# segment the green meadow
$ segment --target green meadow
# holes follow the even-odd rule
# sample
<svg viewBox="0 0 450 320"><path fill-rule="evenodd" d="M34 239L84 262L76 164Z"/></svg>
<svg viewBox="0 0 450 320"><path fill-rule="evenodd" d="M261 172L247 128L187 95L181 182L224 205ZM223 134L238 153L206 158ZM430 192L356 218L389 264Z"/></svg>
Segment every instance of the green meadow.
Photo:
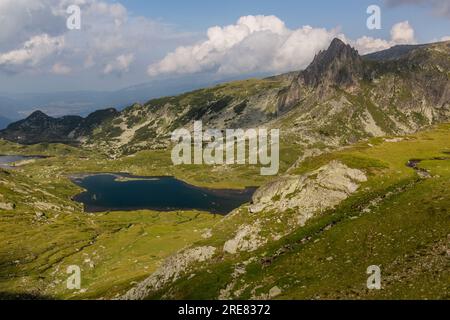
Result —
<svg viewBox="0 0 450 320"><path fill-rule="evenodd" d="M373 138L333 152L307 159L288 173L298 175L311 171L336 159L351 167L363 170L369 178L356 193L335 208L313 218L303 227L277 241L272 241L255 252L232 255L219 254L212 262L197 266L202 272L189 273L148 298L160 298L169 290L174 298L215 298L230 280L234 265L252 258L238 284L239 294L236 298L248 299L260 295L276 285L283 291L277 298L295 299L364 298L374 299L391 298L449 298L448 238L450 234L450 124L442 124L427 131L398 139ZM251 221L244 207L239 214L227 219L203 212L157 212L153 211L84 213L82 205L70 200L82 190L70 182L68 175L75 173L106 172L122 172L150 176L174 176L195 185L218 188L243 188L247 186L259 186L273 178L259 176L259 168L246 166L172 166L169 151L145 151L115 160L84 150L59 144L24 146L0 141L0 154L44 155L49 157L36 160L11 170L0 170L0 298L96 299L117 297L148 276L169 256L191 245L212 245L220 248L240 224ZM281 146L281 174L291 167L303 151L283 139ZM383 290L369 292L365 287L368 265L378 265L382 268ZM82 291L66 289L67 269L70 265L80 265L82 273ZM419 166L430 173L430 178L420 178L415 170L406 165L410 159L421 160ZM264 212L268 219L276 219L278 212ZM206 239L203 235L211 229L213 237Z"/></svg>

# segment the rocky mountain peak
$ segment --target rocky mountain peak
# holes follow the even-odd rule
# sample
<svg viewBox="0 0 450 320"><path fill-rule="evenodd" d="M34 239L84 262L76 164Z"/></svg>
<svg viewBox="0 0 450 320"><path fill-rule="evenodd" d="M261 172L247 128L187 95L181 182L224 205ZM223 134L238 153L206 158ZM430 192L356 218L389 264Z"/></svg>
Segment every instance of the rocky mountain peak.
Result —
<svg viewBox="0 0 450 320"><path fill-rule="evenodd" d="M39 110L37 110L30 114L26 119L31 121L36 120L49 119L50 117L43 112Z"/></svg>
<svg viewBox="0 0 450 320"><path fill-rule="evenodd" d="M319 84L345 86L353 84L362 71L362 60L357 50L346 44L342 40L335 38L331 43L327 50L319 52L315 57L313 61L301 75L306 85L317 87Z"/></svg>
<svg viewBox="0 0 450 320"><path fill-rule="evenodd" d="M358 54L357 50L353 48L348 44L347 44L340 39L338 38L334 38L331 43L328 49L329 50L324 51L327 53L336 54L344 52L349 52L353 54Z"/></svg>

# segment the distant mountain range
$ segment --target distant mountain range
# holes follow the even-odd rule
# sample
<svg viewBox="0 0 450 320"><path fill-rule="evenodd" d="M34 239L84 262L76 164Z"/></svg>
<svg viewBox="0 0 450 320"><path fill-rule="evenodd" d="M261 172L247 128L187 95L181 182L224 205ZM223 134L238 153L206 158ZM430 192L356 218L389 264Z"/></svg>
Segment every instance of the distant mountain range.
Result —
<svg viewBox="0 0 450 320"><path fill-rule="evenodd" d="M0 116L0 130L6 128L8 124L9 124L13 121L5 117Z"/></svg>
<svg viewBox="0 0 450 320"><path fill-rule="evenodd" d="M40 111L35 111L25 119L11 124L1 134L3 138L9 140L24 144L34 144L42 142L55 143L64 143L73 144L78 142L75 138L91 134L95 128L103 122L113 118L119 114L114 108L96 111L85 118L78 116L66 116L58 118L51 117Z"/></svg>
<svg viewBox="0 0 450 320"><path fill-rule="evenodd" d="M194 120L202 120L205 125L212 128L244 128L262 126L281 128L285 138L295 139L299 144L310 148L315 145L336 146L355 142L366 137L411 133L431 124L450 120L450 86L449 81L450 59L450 42L413 46L399 46L363 57L354 49L336 38L327 50L320 52L305 70L263 79L253 79L227 83L177 96L155 99L145 103L137 103L119 112L113 109L96 112L86 118L76 117L51 118L39 112L0 131L0 138L21 143L56 142L78 143L85 147L103 151L113 156L133 153L140 150L168 146L170 133L177 128L192 125ZM135 96L140 89L131 89L124 95L138 101L140 97Z"/></svg>
<svg viewBox="0 0 450 320"><path fill-rule="evenodd" d="M0 129L2 129L11 122L23 119L38 110L54 117L60 117L68 115L73 115L86 116L95 110L109 108L115 108L120 110L135 103L144 103L150 99L168 95L174 95L193 90L224 81L223 78L217 79L205 74L205 75L200 74L195 76L188 76L173 78L163 78L151 81L147 83L141 84L114 91L74 91L42 93L6 93L0 92L0 125ZM225 81L236 80L236 78L231 79L225 79Z"/></svg>
<svg viewBox="0 0 450 320"><path fill-rule="evenodd" d="M364 58L370 60L378 61L382 61L393 60L398 59L412 51L418 49L427 47L429 45L423 44L419 45L398 45L388 49L373 53L365 55Z"/></svg>

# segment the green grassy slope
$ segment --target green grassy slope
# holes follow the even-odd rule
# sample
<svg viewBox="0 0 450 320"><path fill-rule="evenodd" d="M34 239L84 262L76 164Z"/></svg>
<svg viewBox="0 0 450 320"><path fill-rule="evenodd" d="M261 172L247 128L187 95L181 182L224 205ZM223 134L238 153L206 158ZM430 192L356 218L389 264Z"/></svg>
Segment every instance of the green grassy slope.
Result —
<svg viewBox="0 0 450 320"><path fill-rule="evenodd" d="M216 222L217 218L209 214L198 212L182 212L162 213L149 211L127 212L109 212L92 215L84 213L80 204L71 201L71 197L82 191L67 178L67 174L74 172L96 171L102 169L106 171L109 161L95 155L61 145L22 147L7 143L0 147L1 153L21 154L46 154L52 158L39 160L14 170L0 170L0 203L12 206L9 210L0 209L0 298L16 297L21 298L85 298L112 297L130 287L133 281L140 280L150 272L154 271L162 259L201 238L202 233ZM80 265L82 272L82 290L74 292L66 289L66 270L69 265Z"/></svg>
<svg viewBox="0 0 450 320"><path fill-rule="evenodd" d="M9 210L0 208L0 297L18 297L85 298L112 297L129 289L135 281L141 280L154 271L161 261L168 256L200 239L205 231L213 226L221 218L206 213L196 212L182 212L160 213L151 211L102 213L89 215L84 213L81 205L74 202L70 199L83 190L70 182L68 175L75 173L104 172L127 172L138 175L174 176L199 186L219 188L243 188L247 186L258 186L271 178L260 176L258 167L236 166L231 167L213 166L173 166L170 157L170 151L144 151L132 156L112 160L96 153L60 144L42 144L30 146L23 146L0 140L0 154L45 155L49 158L36 160L14 170L0 170L0 204L12 206ZM73 264L82 266L82 292L73 292L66 289L66 267ZM286 144L281 161L281 169L285 171L298 156L300 151Z"/></svg>
<svg viewBox="0 0 450 320"><path fill-rule="evenodd" d="M271 242L254 252L230 255L219 250L240 225L254 221L244 206L239 213L225 219L198 212L159 213L150 211L105 213L92 215L84 214L80 205L71 201L71 197L82 190L68 181L67 174L81 172L111 172L124 171L141 175L172 175L198 185L213 187L240 187L263 184L273 178L260 178L257 167L171 167L168 151L146 151L114 161L87 151L61 145L22 146L1 142L0 154L40 154L49 156L14 170L0 170L0 203L15 205L9 210L0 209L0 297L46 297L59 299L78 298L111 298L123 293L157 269L165 258L186 247L211 245L219 248L212 262L195 266L196 270L147 298L217 298L221 290L233 282L232 298L263 298L275 285L281 289L280 298L448 298L449 275L447 252L449 228L449 201L450 161L446 159L450 150L450 125L445 124L426 132L406 137L397 142L386 142L384 138L374 138L344 149L308 159L299 166L291 170L290 174L304 174L336 159L351 167L364 170L370 177L360 190L337 207L311 220L303 227L279 240ZM373 263L382 268L383 291L375 292L365 290L366 268ZM67 265L80 265L82 269L82 291L69 291L65 286ZM303 151L291 141L282 141L282 172L286 171ZM290 213L266 212L257 215L268 220L267 236L284 226L275 220ZM414 170L405 165L411 159L423 159L419 166L430 171L432 178L422 180ZM247 261L246 271L235 280L232 275L235 267ZM212 229L212 237L204 240L202 236L207 229Z"/></svg>
<svg viewBox="0 0 450 320"><path fill-rule="evenodd" d="M450 154L450 125L446 124L429 131L408 137L398 142L387 142L380 138L359 144L341 151L312 158L297 169L297 174L308 172L333 159L338 159L351 167L362 169L370 175L368 181L362 185L359 191L335 208L318 216L286 237L270 243L254 252L231 255L222 253L220 249L227 234L232 234L233 226L251 222L254 218L244 211L240 214L217 225L213 231L213 238L198 242L198 246L214 245L220 250L209 264L197 265L185 276L158 292L152 294L147 298L181 298L196 299L217 298L222 290L231 284L231 297L244 299L265 297L273 287L281 288L281 293L275 298L288 299L379 299L384 298L393 299L449 299L450 275L448 265L448 246L450 239ZM366 268L371 265L379 265L382 271L382 291L369 291L366 287ZM409 159L422 159L420 167L429 171L431 177L426 179L420 178L415 170L406 166ZM272 213L262 213L274 220ZM238 276L232 272L240 268Z"/></svg>

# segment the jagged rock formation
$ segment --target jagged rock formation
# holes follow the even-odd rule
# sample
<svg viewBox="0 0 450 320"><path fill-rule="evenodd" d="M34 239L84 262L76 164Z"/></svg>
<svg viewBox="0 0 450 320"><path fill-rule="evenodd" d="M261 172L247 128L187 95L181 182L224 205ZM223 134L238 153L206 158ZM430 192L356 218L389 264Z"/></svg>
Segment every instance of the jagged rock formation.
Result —
<svg viewBox="0 0 450 320"><path fill-rule="evenodd" d="M227 253L234 254L241 251L246 252L250 252L254 251L266 243L267 243L267 240L258 235L261 231L261 225L260 221L255 221L257 222L251 225L242 225L238 230L235 236L224 244L223 251Z"/></svg>
<svg viewBox="0 0 450 320"><path fill-rule="evenodd" d="M342 87L346 87L357 83L362 76L363 70L363 61L361 57L355 49L338 39L334 39L326 51L321 51L314 59L307 69L301 72L297 80L308 86L317 87L320 85L330 85Z"/></svg>
<svg viewBox="0 0 450 320"><path fill-rule="evenodd" d="M438 278L446 267L439 241L438 251L435 244L428 250L423 244L430 245L449 231L442 227L447 216L448 171L443 164L435 165L438 174L425 176L427 179L408 178L408 172L402 170L408 160L411 167L422 173L408 153L417 146L421 158L424 152L432 157L448 152L448 130L433 134L427 133L420 137L385 139L389 143L401 144L411 139L414 142L395 149L380 146L371 140L360 144L350 154L343 154L353 148L340 148L339 153L323 155L333 148L374 136L407 133L450 118L449 99L450 42L389 51L374 58L360 57L354 49L335 39L328 50L318 54L312 64L304 71L258 80L240 81L172 97L149 101L146 105L135 104L121 112L111 109L94 113L85 119L79 117L50 118L38 112L0 132L1 137L27 144L41 141L79 142L84 147L107 152L115 157L147 148L163 148L168 145L170 133L176 128L191 126L194 120L203 120L205 127L224 128L266 126L281 129L283 142L299 144L293 148L305 151L289 170L265 184L254 195L253 204L243 206L215 224L203 234L202 239L166 260L157 270L123 296L124 299L177 298L241 298L268 299L280 296L283 298L297 297L297 290L308 292L300 297L319 299L315 290L321 289L321 295L337 289L329 296L361 298L358 295L352 296L357 290L363 290L364 281L354 283L355 270L365 277L367 265L375 263L366 259L373 250L377 258L395 256L409 273L411 261L429 261L428 257L421 255L425 248L431 257L439 257L435 267L424 263L423 270L412 272ZM79 218L66 194L60 195L57 205L40 195L29 199L26 212L36 223L45 221L64 211L67 216ZM26 196L34 187L28 183L31 175L23 175L22 181L6 178L3 171L1 183L14 193ZM381 260L389 274L400 276L401 279L410 279L410 284L416 286L418 278L397 270L389 273L390 258ZM0 194L0 210L16 210L16 203ZM312 167L301 163L309 157L324 156L310 161L318 161ZM44 177L54 175L54 168L46 172ZM318 274L303 271L318 268ZM414 260L409 259L414 252L420 257ZM127 290L136 283L125 284ZM401 283L398 291L405 292Z"/></svg>
<svg viewBox="0 0 450 320"><path fill-rule="evenodd" d="M357 56L356 51L336 39L328 51L320 53L310 67L301 73L284 94L284 104L290 112L275 121L274 126L287 128L294 135L301 138L303 144L309 147L318 143L329 146L337 146L355 142L361 139L375 136L407 134L434 123L446 121L450 118L450 84L449 80L450 60L450 42L419 46L406 51L395 59L387 53L388 60L375 61Z"/></svg>

